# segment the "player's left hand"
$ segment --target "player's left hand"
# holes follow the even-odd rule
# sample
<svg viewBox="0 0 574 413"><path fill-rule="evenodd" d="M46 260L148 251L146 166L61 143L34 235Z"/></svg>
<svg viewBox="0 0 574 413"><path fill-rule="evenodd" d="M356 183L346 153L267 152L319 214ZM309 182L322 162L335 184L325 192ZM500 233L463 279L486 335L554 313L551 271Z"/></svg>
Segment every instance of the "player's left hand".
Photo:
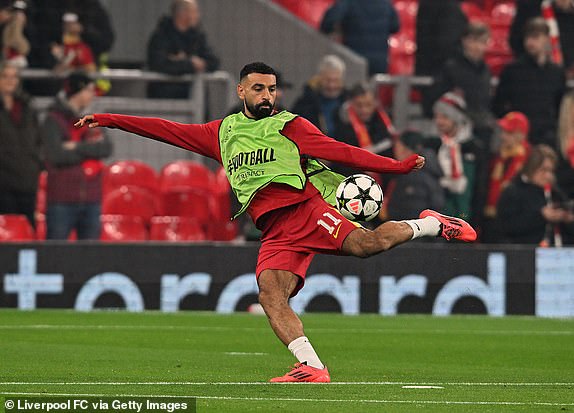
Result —
<svg viewBox="0 0 574 413"><path fill-rule="evenodd" d="M90 128L94 128L99 126L99 124L95 119L94 115L87 115L78 120L74 125L75 127L80 128L86 125Z"/></svg>
<svg viewBox="0 0 574 413"><path fill-rule="evenodd" d="M414 165L413 170L419 170L423 168L425 164L426 161L424 157L419 155L416 160L415 167Z"/></svg>

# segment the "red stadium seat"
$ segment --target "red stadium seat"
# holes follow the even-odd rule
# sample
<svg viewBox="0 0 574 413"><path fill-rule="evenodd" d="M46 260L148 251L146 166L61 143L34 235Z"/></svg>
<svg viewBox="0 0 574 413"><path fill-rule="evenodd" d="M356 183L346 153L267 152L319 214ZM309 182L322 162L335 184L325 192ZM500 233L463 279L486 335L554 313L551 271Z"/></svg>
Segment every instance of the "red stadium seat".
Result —
<svg viewBox="0 0 574 413"><path fill-rule="evenodd" d="M192 217L197 219L201 222L206 224L211 220L212 212L215 208L213 196L208 192L196 189L188 189L188 190L177 192L167 192L161 194L161 214L171 216Z"/></svg>
<svg viewBox="0 0 574 413"><path fill-rule="evenodd" d="M134 216L142 218L145 223L149 222L152 216L156 215L159 208L159 204L155 194L153 194L146 190L141 188L128 186L123 186L120 188L112 191L104 195L102 205L102 214L110 214Z"/></svg>
<svg viewBox="0 0 574 413"><path fill-rule="evenodd" d="M162 215L171 216L191 217L196 218L206 227L211 219L215 206L213 194L214 186L214 177L212 172L204 165L193 161L182 160L168 163L160 173L159 183L161 195L162 211Z"/></svg>
<svg viewBox="0 0 574 413"><path fill-rule="evenodd" d="M216 241L232 241L237 237L238 233L238 226L236 221L225 220L219 220L217 221L213 221L209 227L209 239Z"/></svg>
<svg viewBox="0 0 574 413"><path fill-rule="evenodd" d="M333 0L308 0L300 2L301 11L303 20L307 22L311 26L316 29L318 29L324 15L327 10L335 1Z"/></svg>
<svg viewBox="0 0 574 413"><path fill-rule="evenodd" d="M0 215L0 241L8 242L21 241L30 241L35 240L35 235L32 226L25 215L15 214L6 214L4 215Z"/></svg>
<svg viewBox="0 0 574 413"><path fill-rule="evenodd" d="M494 5L490 13L490 22L491 26L496 27L501 27L510 28L516 12L516 6L514 2L504 2Z"/></svg>
<svg viewBox="0 0 574 413"><path fill-rule="evenodd" d="M464 13L467 17L469 21L480 21L485 22L488 20L485 11L479 6L476 3L468 1L463 1L461 4L461 8Z"/></svg>
<svg viewBox="0 0 574 413"><path fill-rule="evenodd" d="M47 230L46 218L45 214L36 212L35 216L36 230L36 239L39 240L46 240Z"/></svg>
<svg viewBox="0 0 574 413"><path fill-rule="evenodd" d="M36 194L36 198L35 213L38 214L38 213L45 214L46 210L47 200L46 194L47 180L47 172L43 170L39 176L37 193Z"/></svg>
<svg viewBox="0 0 574 413"><path fill-rule="evenodd" d="M138 160L121 160L113 163L105 169L103 184L104 188L104 194L124 186L133 186L146 189L151 192L156 192L158 188L158 176L155 170L147 164Z"/></svg>
<svg viewBox="0 0 574 413"><path fill-rule="evenodd" d="M410 38L414 39L415 35L416 27L416 19L418 11L418 1L412 0L395 0L393 3L399 17L400 23L400 33L407 34Z"/></svg>
<svg viewBox="0 0 574 413"><path fill-rule="evenodd" d="M156 216L151 219L150 239L158 241L185 242L198 241L202 241L206 240L206 234L201 224L197 219L188 217L168 216Z"/></svg>
<svg viewBox="0 0 574 413"><path fill-rule="evenodd" d="M214 220L229 221L231 217L231 189L224 169L222 166L215 174L214 180L214 184L212 188L212 193L214 200L214 204L215 208L212 212L212 216Z"/></svg>
<svg viewBox="0 0 574 413"><path fill-rule="evenodd" d="M275 0L275 3L280 5L305 22L316 29L318 28L325 12L336 0L307 0L303 1L299 0Z"/></svg>
<svg viewBox="0 0 574 413"><path fill-rule="evenodd" d="M204 165L197 162L186 160L180 160L169 163L162 168L159 179L159 187L161 192L177 192L186 191L190 189L200 189L209 192L211 189L213 178L213 173Z"/></svg>
<svg viewBox="0 0 574 413"><path fill-rule="evenodd" d="M499 75L503 67L512 61L513 57L513 54L508 42L508 28L502 27L491 27L491 35L485 57L486 62L495 76Z"/></svg>
<svg viewBox="0 0 574 413"><path fill-rule="evenodd" d="M389 40L389 74L400 74L409 75L414 73L416 45L415 41L408 34L399 33L399 34L391 36Z"/></svg>
<svg viewBox="0 0 574 413"><path fill-rule="evenodd" d="M102 229L101 232L101 240L108 242L120 242L143 241L148 240L148 235L145 224L142 218L137 216L117 215L106 214L101 216Z"/></svg>

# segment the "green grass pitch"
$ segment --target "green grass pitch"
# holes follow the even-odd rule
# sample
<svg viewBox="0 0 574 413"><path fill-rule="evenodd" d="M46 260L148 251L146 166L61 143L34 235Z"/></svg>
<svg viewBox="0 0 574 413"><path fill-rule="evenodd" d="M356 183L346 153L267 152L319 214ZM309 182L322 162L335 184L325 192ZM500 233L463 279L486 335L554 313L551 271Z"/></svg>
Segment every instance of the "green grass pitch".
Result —
<svg viewBox="0 0 574 413"><path fill-rule="evenodd" d="M284 374L295 360L273 335L264 316L245 314L221 315L199 312L182 312L173 314L109 312L84 313L49 310L23 312L5 309L0 311L0 395L74 394L103 396L140 395L197 397L197 412L537 412L574 412L574 320L558 320L521 317L492 318L479 316L454 316L450 317L410 316L384 317L376 315L346 316L330 314L309 314L303 316L306 331L323 361L328 364L334 384L266 384L269 378ZM420 389L403 386L431 385L438 388Z"/></svg>

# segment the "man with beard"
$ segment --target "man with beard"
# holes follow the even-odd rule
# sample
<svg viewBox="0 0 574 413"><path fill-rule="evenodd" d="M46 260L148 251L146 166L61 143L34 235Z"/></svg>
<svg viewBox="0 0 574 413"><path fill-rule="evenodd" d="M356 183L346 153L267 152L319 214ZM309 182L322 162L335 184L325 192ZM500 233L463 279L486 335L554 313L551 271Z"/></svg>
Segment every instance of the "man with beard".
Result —
<svg viewBox="0 0 574 413"><path fill-rule="evenodd" d="M419 219L385 223L371 232L343 217L335 208L324 200L317 187L322 188L318 164L312 157L320 158L375 172L406 173L424 167L424 158L415 154L402 161L386 158L335 140L324 135L307 120L286 111L274 113L276 94L276 72L264 63L257 62L246 65L241 71L237 94L244 104L243 112L230 115L223 119L200 125L180 124L164 120L107 114L88 115L79 120L76 125L115 127L150 138L169 143L215 159L226 167L227 176L235 194L242 206L238 214L246 210L262 233L261 244L256 270L260 302L275 333L299 361L288 374L270 380L274 382L330 382L330 374L305 335L301 321L289 306L288 300L303 287L307 269L314 255L320 253L368 257L415 238L426 236L441 236L447 239L475 240L477 234L466 222L427 210L422 212ZM312 168L315 172L312 177L306 175Z"/></svg>

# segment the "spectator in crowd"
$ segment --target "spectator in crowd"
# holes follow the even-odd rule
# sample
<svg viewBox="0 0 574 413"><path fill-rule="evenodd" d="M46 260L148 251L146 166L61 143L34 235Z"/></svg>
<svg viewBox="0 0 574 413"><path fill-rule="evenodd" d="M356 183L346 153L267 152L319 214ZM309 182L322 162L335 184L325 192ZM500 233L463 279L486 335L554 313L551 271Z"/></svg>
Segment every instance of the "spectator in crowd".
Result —
<svg viewBox="0 0 574 413"><path fill-rule="evenodd" d="M533 244L543 246L560 246L564 244L572 244L574 240L574 215L571 202L567 201L560 189L554 185L557 156L554 150L546 145L538 145L533 147L531 152L521 172L502 193L497 206L498 214L497 221L505 242L521 244Z"/></svg>
<svg viewBox="0 0 574 413"><path fill-rule="evenodd" d="M4 0L0 2L0 61L5 60L21 68L27 67L28 63L27 56L30 51L30 43L25 32L27 24L27 18L26 13L27 5L25 1L21 0Z"/></svg>
<svg viewBox="0 0 574 413"><path fill-rule="evenodd" d="M336 121L336 126L333 135L337 140L362 148L386 157L393 157L393 142L394 128L388 115L383 109L377 107L377 101L374 91L366 84L356 84L349 92L349 98L342 106ZM333 169L344 175L362 172L342 165L333 165ZM385 182L376 178L383 187Z"/></svg>
<svg viewBox="0 0 574 413"><path fill-rule="evenodd" d="M96 71L96 65L93 54L89 46L81 38L83 27L80 23L78 15L74 13L65 13L62 17L62 21L63 29L61 42L52 44L52 54L57 62L53 69L57 72L67 72L75 70L81 70L87 73L92 73Z"/></svg>
<svg viewBox="0 0 574 413"><path fill-rule="evenodd" d="M416 21L416 41L417 47L415 55L415 74L421 76L436 76L448 59L460 53L462 48L461 39L467 25L468 21L460 6L460 0L419 0L419 4ZM427 88L420 88L424 104L425 113L426 117L432 117L432 103L426 102L432 99Z"/></svg>
<svg viewBox="0 0 574 413"><path fill-rule="evenodd" d="M425 166L419 173L396 177L391 181L385 193L384 213L385 219L396 220L401 220L410 214L418 214L422 211L429 208L440 210L444 209L445 198L444 191L439 182L442 172L434 153L423 147L424 138L419 132L407 130L401 134L396 140L393 147L395 160L403 160L416 153L420 154L426 158Z"/></svg>
<svg viewBox="0 0 574 413"><path fill-rule="evenodd" d="M462 36L462 53L458 53L447 61L436 77L430 93L430 99L424 102L433 104L441 96L448 91L455 90L464 96L467 106L467 113L473 124L473 134L485 141L485 147L489 148L489 141L494 129L494 118L491 112L491 72L484 59L490 35L489 27L482 22L474 21L468 24Z"/></svg>
<svg viewBox="0 0 574 413"><path fill-rule="evenodd" d="M335 124L339 109L344 102L346 97L346 92L344 88L346 66L343 60L335 55L325 55L319 64L317 73L308 83L305 87L303 93L296 101L292 109L292 111L307 119L321 130L326 135L333 136L335 129Z"/></svg>
<svg viewBox="0 0 574 413"><path fill-rule="evenodd" d="M50 109L42 129L44 136L48 175L47 194L47 239L67 239L75 228L78 239L99 239L100 231L100 215L101 207L103 164L101 160L111 154L111 142L101 131L93 129L76 129L74 124L83 112L92 102L95 95L95 82L84 73L74 72L65 80L63 92Z"/></svg>
<svg viewBox="0 0 574 413"><path fill-rule="evenodd" d="M511 26L509 40L512 49L517 57L522 55L525 51L523 40L523 33L526 22L535 17L543 16L550 28L554 27L556 31L551 30L552 44L552 57L554 62L564 67L569 74L569 77L574 77L574 2L570 0L516 0L516 13Z"/></svg>
<svg viewBox="0 0 574 413"><path fill-rule="evenodd" d="M386 73L388 65L388 39L390 35L398 32L400 27L399 19L391 0L338 0L325 12L319 29L324 33L331 34L345 45L368 60L370 74L381 73Z"/></svg>
<svg viewBox="0 0 574 413"><path fill-rule="evenodd" d="M466 103L460 95L448 91L434 105L434 120L439 136L427 138L427 145L436 151L442 174L439 182L445 191L445 213L467 219L472 219L478 226L484 200L486 173L485 163L483 158L484 150L482 142L472 136L472 124L466 112Z"/></svg>
<svg viewBox="0 0 574 413"><path fill-rule="evenodd" d="M207 42L207 36L201 26L201 17L199 7L196 0L174 0L171 7L171 16L162 17L148 42L147 64L151 70L171 75L180 75L210 72L217 70L219 66L219 60ZM148 90L148 96L152 98L161 98L184 99L189 98L190 82L150 83Z"/></svg>
<svg viewBox="0 0 574 413"><path fill-rule="evenodd" d="M570 199L574 199L574 90L570 90L564 97L561 105L558 126L558 146L560 157L557 173L557 177L559 186L567 191L567 195Z"/></svg>
<svg viewBox="0 0 574 413"><path fill-rule="evenodd" d="M72 13L78 15L78 22L81 27L81 39L89 46L97 64L106 59L106 54L112 47L114 40L114 34L111 23L110 17L105 9L98 0L33 0L34 5L32 18L37 35L37 43L32 45L32 66L47 68L53 68L57 62L52 53L52 44L61 44L63 36L62 18L67 13Z"/></svg>
<svg viewBox="0 0 574 413"><path fill-rule="evenodd" d="M18 69L12 62L0 63L0 207L0 214L6 214L10 213L26 215L31 224L35 224L34 215L39 174L42 168L41 155L41 144L37 114L31 105L28 96L22 92L19 87L20 81Z"/></svg>
<svg viewBox="0 0 574 413"><path fill-rule="evenodd" d="M528 156L530 146L527 140L529 128L529 122L525 115L519 112L510 112L498 121L500 132L500 143L497 151L490 160L486 202L484 210L484 215L482 233L482 241L491 243L501 241L498 226L496 222L497 210L497 205L501 192L509 185L512 180L521 170Z"/></svg>
<svg viewBox="0 0 574 413"><path fill-rule="evenodd" d="M525 27L524 42L526 53L508 65L502 70L493 103L493 108L496 115L501 117L511 111L518 111L524 113L530 121L530 129L529 140L531 144L537 144L544 143L552 147L556 147L557 121L560 103L566 87L564 70L550 61L548 53L549 41L549 29L544 19L538 17L529 21Z"/></svg>

